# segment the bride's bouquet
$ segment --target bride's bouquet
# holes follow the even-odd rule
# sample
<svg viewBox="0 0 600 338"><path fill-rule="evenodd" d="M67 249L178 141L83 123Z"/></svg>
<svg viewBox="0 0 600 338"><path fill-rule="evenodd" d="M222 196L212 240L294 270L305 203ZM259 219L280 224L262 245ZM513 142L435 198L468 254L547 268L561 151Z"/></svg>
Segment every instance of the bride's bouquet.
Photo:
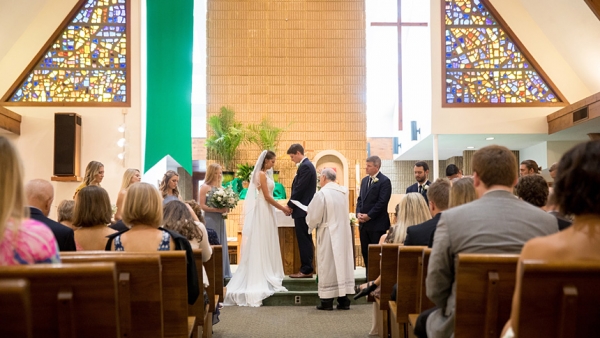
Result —
<svg viewBox="0 0 600 338"><path fill-rule="evenodd" d="M231 209L238 205L239 197L237 193L233 191L232 186L224 187L220 187L212 190L207 193L207 205L214 208L227 208ZM227 213L222 213L223 219L227 219Z"/></svg>

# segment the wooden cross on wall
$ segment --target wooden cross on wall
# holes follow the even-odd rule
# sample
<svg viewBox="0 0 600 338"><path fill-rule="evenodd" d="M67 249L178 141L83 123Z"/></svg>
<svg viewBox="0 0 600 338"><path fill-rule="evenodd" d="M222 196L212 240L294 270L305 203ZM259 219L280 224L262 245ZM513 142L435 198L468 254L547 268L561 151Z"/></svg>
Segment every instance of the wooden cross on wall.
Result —
<svg viewBox="0 0 600 338"><path fill-rule="evenodd" d="M398 110L398 130L403 130L402 107L402 101L403 103L402 94L402 42L402 26L427 26L427 23L416 23L402 22L401 9L401 0L397 0L397 22L372 22L370 26L393 26L397 27L398 43Z"/></svg>

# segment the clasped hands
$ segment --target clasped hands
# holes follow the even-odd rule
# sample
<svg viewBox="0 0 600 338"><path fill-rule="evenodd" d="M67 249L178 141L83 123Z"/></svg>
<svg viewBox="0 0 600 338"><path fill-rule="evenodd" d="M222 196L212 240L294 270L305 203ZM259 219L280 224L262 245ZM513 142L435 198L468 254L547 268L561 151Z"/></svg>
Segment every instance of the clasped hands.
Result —
<svg viewBox="0 0 600 338"><path fill-rule="evenodd" d="M356 216L359 222L360 223L364 223L370 220L371 218L367 215L369 214L359 213Z"/></svg>
<svg viewBox="0 0 600 338"><path fill-rule="evenodd" d="M290 216L292 213L292 209L288 206L284 206L282 211L286 216Z"/></svg>

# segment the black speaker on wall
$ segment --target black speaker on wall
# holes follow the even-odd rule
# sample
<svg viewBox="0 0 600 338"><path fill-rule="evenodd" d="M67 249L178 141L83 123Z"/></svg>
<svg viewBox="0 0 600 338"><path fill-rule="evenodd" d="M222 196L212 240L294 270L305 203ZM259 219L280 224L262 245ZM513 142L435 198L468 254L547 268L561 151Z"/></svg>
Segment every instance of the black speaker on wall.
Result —
<svg viewBox="0 0 600 338"><path fill-rule="evenodd" d="M55 176L72 177L80 177L81 128L82 120L80 115L73 113L55 113L54 134L54 168L53 173Z"/></svg>

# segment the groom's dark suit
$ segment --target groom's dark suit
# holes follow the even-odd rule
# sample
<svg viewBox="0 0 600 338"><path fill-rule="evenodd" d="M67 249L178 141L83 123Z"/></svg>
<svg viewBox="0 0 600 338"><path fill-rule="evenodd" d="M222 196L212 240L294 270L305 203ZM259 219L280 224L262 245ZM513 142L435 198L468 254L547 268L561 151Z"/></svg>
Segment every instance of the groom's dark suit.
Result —
<svg viewBox="0 0 600 338"><path fill-rule="evenodd" d="M419 191L419 184L418 182L410 186L406 189L406 193L418 193ZM427 204L428 204L427 190L422 188L421 194L424 198ZM428 179L423 185L424 186L428 186L432 184Z"/></svg>
<svg viewBox="0 0 600 338"><path fill-rule="evenodd" d="M356 214L362 213L366 214L370 217L369 221L359 224L359 228L362 254L365 265L367 268L368 258L368 244L378 244L380 238L390 227L390 222L389 215L387 210L392 190L391 182L388 177L379 172L376 177L379 180L370 184L369 187L370 176L366 176L361 183L360 194L357 201Z"/></svg>
<svg viewBox="0 0 600 338"><path fill-rule="evenodd" d="M292 210L292 217L294 221L301 261L301 266L300 271L304 274L309 274L313 273L313 256L314 248L312 239L312 235L308 231L308 226L306 222L306 212L296 206L292 202L288 201L288 205ZM300 164L292 184L290 200L295 200L307 206L313 198L316 192L316 187L317 181L316 170L313 164L305 157Z"/></svg>

